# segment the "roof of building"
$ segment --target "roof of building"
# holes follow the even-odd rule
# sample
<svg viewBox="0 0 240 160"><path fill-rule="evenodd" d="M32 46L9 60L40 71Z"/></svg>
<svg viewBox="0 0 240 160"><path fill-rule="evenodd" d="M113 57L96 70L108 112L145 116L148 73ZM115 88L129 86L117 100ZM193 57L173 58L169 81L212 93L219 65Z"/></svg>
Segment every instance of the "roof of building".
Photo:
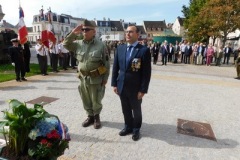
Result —
<svg viewBox="0 0 240 160"><path fill-rule="evenodd" d="M7 20L3 20L1 24L0 22L0 27L5 28L15 28L17 27L7 22L5 21Z"/></svg>
<svg viewBox="0 0 240 160"><path fill-rule="evenodd" d="M177 17L181 27L182 25L183 27L183 25L185 18L179 17Z"/></svg>
<svg viewBox="0 0 240 160"><path fill-rule="evenodd" d="M110 21L111 27L112 32L113 31L124 31L122 24L120 21ZM115 29L116 27L116 30Z"/></svg>
<svg viewBox="0 0 240 160"><path fill-rule="evenodd" d="M141 34L146 34L144 27L141 25L137 25L138 29L139 27L140 33Z"/></svg>
<svg viewBox="0 0 240 160"><path fill-rule="evenodd" d="M167 28L165 21L166 20L162 21L143 21L143 23L147 31L154 29L152 28L156 29L161 28L163 29Z"/></svg>

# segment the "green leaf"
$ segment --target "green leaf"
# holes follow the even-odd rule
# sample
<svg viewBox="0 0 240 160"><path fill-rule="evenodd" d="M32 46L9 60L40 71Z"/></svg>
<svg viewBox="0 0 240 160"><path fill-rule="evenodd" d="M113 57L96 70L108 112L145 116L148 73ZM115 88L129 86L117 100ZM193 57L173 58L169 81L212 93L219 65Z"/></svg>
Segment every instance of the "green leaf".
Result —
<svg viewBox="0 0 240 160"><path fill-rule="evenodd" d="M35 153L34 149L29 148L28 151L28 155L32 157L32 155L33 157Z"/></svg>

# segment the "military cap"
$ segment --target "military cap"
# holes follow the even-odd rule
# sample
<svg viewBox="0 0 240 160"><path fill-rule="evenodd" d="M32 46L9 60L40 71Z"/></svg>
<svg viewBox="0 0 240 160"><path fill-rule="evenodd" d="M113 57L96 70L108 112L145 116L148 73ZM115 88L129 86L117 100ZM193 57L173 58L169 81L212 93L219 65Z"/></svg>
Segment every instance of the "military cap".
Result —
<svg viewBox="0 0 240 160"><path fill-rule="evenodd" d="M83 23L84 26L95 27L96 27L96 25L94 21L90 21L86 19L85 19Z"/></svg>
<svg viewBox="0 0 240 160"><path fill-rule="evenodd" d="M18 39L17 38L13 38L12 40L11 38L11 42L18 42Z"/></svg>

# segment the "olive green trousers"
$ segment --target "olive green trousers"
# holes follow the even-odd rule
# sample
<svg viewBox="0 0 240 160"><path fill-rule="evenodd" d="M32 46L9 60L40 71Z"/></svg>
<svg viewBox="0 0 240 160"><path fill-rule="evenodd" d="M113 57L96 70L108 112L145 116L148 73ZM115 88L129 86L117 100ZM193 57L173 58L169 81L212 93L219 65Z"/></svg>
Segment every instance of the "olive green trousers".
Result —
<svg viewBox="0 0 240 160"><path fill-rule="evenodd" d="M102 100L104 96L105 92L105 86L103 86L100 84L92 84L86 83L86 81L85 80L81 80L80 84L78 88L83 104L85 110L88 116L93 116L99 114L101 114L100 113L102 109Z"/></svg>

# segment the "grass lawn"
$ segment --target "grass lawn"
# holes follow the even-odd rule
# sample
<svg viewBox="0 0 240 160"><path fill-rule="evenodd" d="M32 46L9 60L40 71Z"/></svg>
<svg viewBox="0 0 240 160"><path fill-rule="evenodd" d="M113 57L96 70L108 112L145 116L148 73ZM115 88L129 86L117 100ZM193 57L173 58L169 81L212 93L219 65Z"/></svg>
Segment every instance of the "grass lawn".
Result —
<svg viewBox="0 0 240 160"><path fill-rule="evenodd" d="M1 64L0 67L0 83L3 82L11 80L15 80L16 78L15 71L14 67L10 64ZM30 64L30 71L28 74L27 72L25 77L27 77L40 74L39 64ZM48 67L48 72L52 71L51 70L51 67Z"/></svg>

